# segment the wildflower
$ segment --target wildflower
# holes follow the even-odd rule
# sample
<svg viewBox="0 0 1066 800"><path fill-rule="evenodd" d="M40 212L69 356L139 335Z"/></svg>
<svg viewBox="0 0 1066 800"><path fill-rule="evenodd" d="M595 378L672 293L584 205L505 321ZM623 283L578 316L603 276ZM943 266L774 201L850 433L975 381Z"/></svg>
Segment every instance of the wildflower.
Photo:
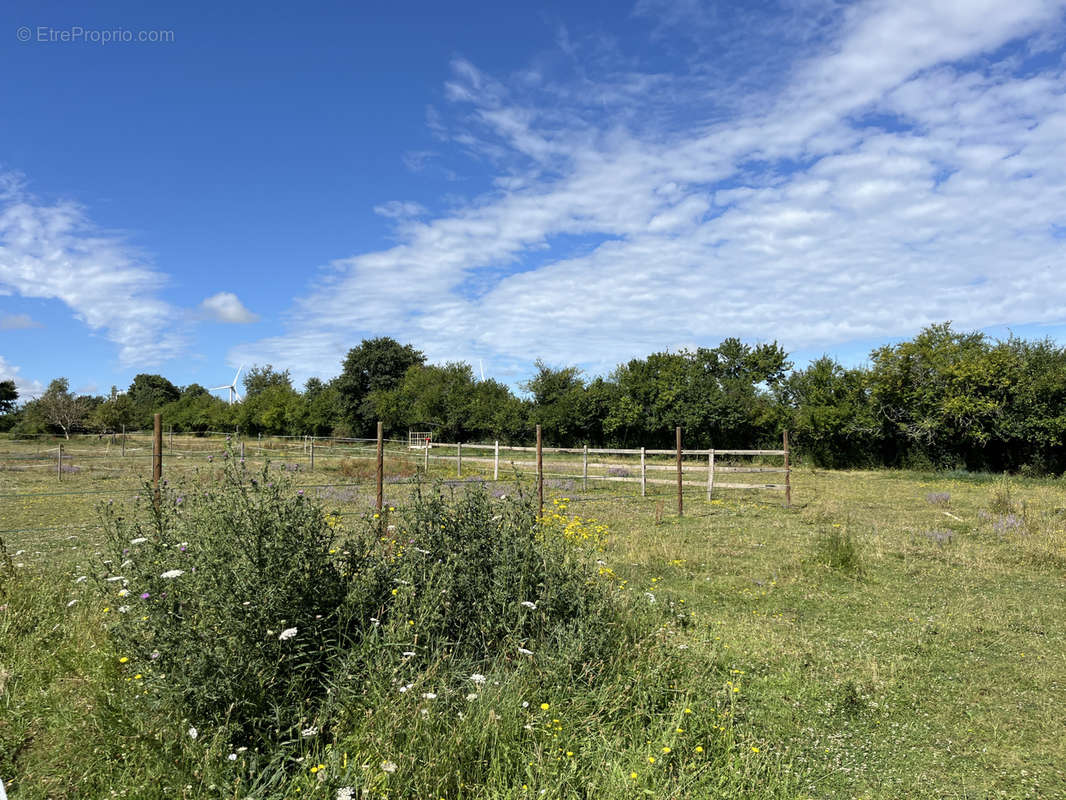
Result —
<svg viewBox="0 0 1066 800"><path fill-rule="evenodd" d="M751 751L754 753L758 753L760 752L759 748L755 746L751 746Z"/></svg>
<svg viewBox="0 0 1066 800"><path fill-rule="evenodd" d="M381 769L385 772L390 774L396 772L398 767L396 763L389 760L385 760L381 762Z"/></svg>
<svg viewBox="0 0 1066 800"><path fill-rule="evenodd" d="M134 681L135 680L141 680L143 676L139 673L138 673L133 676Z"/></svg>
<svg viewBox="0 0 1066 800"><path fill-rule="evenodd" d="M172 579L180 577L184 574L184 570L177 569L173 569L162 573L160 577L166 579Z"/></svg>
<svg viewBox="0 0 1066 800"><path fill-rule="evenodd" d="M118 598L119 597L124 597L128 595L129 594L128 589L124 588L117 593Z"/></svg>
<svg viewBox="0 0 1066 800"><path fill-rule="evenodd" d="M150 593L146 592L145 592L140 595L141 600L145 600L150 598Z"/></svg>
<svg viewBox="0 0 1066 800"><path fill-rule="evenodd" d="M128 542L132 545L136 545L144 543L147 541L147 537L140 537L132 539Z"/></svg>
<svg viewBox="0 0 1066 800"><path fill-rule="evenodd" d="M318 734L318 728L314 726L310 726L310 727L303 729L301 733L303 737L308 738L312 737Z"/></svg>
<svg viewBox="0 0 1066 800"><path fill-rule="evenodd" d="M468 701L472 701L476 700L478 696L477 693L470 693L466 695L466 700Z"/></svg>
<svg viewBox="0 0 1066 800"><path fill-rule="evenodd" d="M194 740L198 737L198 730L194 727L190 727L187 732L189 737Z"/></svg>
<svg viewBox="0 0 1066 800"><path fill-rule="evenodd" d="M413 651L404 651L401 655L405 658L409 658L414 656L417 654Z"/></svg>
<svg viewBox="0 0 1066 800"><path fill-rule="evenodd" d="M522 647L516 649L519 654L531 656L533 655L533 651Z"/></svg>
<svg viewBox="0 0 1066 800"><path fill-rule="evenodd" d="M292 628L288 628L284 630L280 633L278 637L279 641L285 641L292 638L296 636L298 629L294 627Z"/></svg>
<svg viewBox="0 0 1066 800"><path fill-rule="evenodd" d="M82 575L84 576L79 576L75 581L75 583L81 583L86 581L87 580L87 576Z"/></svg>
<svg viewBox="0 0 1066 800"><path fill-rule="evenodd" d="M549 710L550 706L550 704L546 702L545 702L540 705L541 710L545 711Z"/></svg>
<svg viewBox="0 0 1066 800"><path fill-rule="evenodd" d="M474 683L478 685L484 684L486 682L486 678L484 675L477 673L470 675L470 680Z"/></svg>
<svg viewBox="0 0 1066 800"><path fill-rule="evenodd" d="M689 714L693 713L691 708L686 707L683 713L685 714Z"/></svg>
<svg viewBox="0 0 1066 800"><path fill-rule="evenodd" d="M637 775L639 774L634 771L633 770L630 774L630 778L633 780L637 780L639 776Z"/></svg>
<svg viewBox="0 0 1066 800"><path fill-rule="evenodd" d="M648 756L647 760L649 764L654 764L656 760L654 756Z"/></svg>
<svg viewBox="0 0 1066 800"><path fill-rule="evenodd" d="M698 746L695 748L695 752L699 754L704 752L704 748L702 746Z"/></svg>
<svg viewBox="0 0 1066 800"><path fill-rule="evenodd" d="M422 699L432 700L437 698L437 694L432 692L427 692L422 694Z"/></svg>
<svg viewBox="0 0 1066 800"><path fill-rule="evenodd" d="M352 787L346 787L339 787L334 800L354 800L354 795Z"/></svg>
<svg viewBox="0 0 1066 800"><path fill-rule="evenodd" d="M671 748L665 745L662 749L662 753L664 754L668 754L671 752Z"/></svg>
<svg viewBox="0 0 1066 800"><path fill-rule="evenodd" d="M123 656L118 659L118 660L120 664L124 664L128 662L130 658Z"/></svg>
<svg viewBox="0 0 1066 800"><path fill-rule="evenodd" d="M230 753L227 758L231 761L236 761L237 759L237 754L235 753Z"/></svg>
<svg viewBox="0 0 1066 800"><path fill-rule="evenodd" d="M521 601L521 605L528 608L532 610L536 610L536 603L531 601Z"/></svg>
<svg viewBox="0 0 1066 800"><path fill-rule="evenodd" d="M124 605L119 607L118 608L117 610L121 613L126 613L130 610L130 606Z"/></svg>
<svg viewBox="0 0 1066 800"><path fill-rule="evenodd" d="M403 686L399 688L399 693L405 693L415 686L411 683Z"/></svg>

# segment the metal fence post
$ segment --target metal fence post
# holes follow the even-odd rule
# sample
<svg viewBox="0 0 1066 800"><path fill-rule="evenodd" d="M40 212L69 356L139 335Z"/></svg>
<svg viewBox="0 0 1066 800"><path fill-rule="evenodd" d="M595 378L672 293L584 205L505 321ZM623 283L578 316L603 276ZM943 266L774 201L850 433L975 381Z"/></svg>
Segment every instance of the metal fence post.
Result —
<svg viewBox="0 0 1066 800"><path fill-rule="evenodd" d="M785 490L786 508L790 507L791 503L790 461L789 442L789 433L786 428L783 432L784 465L785 471Z"/></svg>
<svg viewBox="0 0 1066 800"><path fill-rule="evenodd" d="M708 470L707 493L707 499L709 502L712 498L714 480L715 460L715 453L713 449L711 449L708 454Z"/></svg>
<svg viewBox="0 0 1066 800"><path fill-rule="evenodd" d="M462 443L458 441L457 446L457 477L462 478Z"/></svg>
<svg viewBox="0 0 1066 800"><path fill-rule="evenodd" d="M583 490L588 490L588 444L586 443L583 447Z"/></svg>
<svg viewBox="0 0 1066 800"><path fill-rule="evenodd" d="M499 462L499 441L495 439L494 446L494 456L493 479L494 481L498 481Z"/></svg>
<svg viewBox="0 0 1066 800"><path fill-rule="evenodd" d="M157 412L154 416L153 441L153 491L156 504L158 504L160 499L160 493L159 484L162 474L162 415Z"/></svg>

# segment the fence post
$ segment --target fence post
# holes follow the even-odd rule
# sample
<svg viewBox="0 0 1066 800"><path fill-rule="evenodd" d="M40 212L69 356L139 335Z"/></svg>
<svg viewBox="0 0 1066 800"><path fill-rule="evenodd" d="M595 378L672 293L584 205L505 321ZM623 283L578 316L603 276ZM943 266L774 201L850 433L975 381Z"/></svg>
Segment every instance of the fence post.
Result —
<svg viewBox="0 0 1066 800"><path fill-rule="evenodd" d="M429 461L429 457L430 441L428 437L424 441L424 472L428 475Z"/></svg>
<svg viewBox="0 0 1066 800"><path fill-rule="evenodd" d="M63 445L61 441L58 446L57 474L57 480L61 481L62 479Z"/></svg>
<svg viewBox="0 0 1066 800"><path fill-rule="evenodd" d="M462 443L458 441L457 446L457 477L462 478Z"/></svg>
<svg viewBox="0 0 1066 800"><path fill-rule="evenodd" d="M538 502L538 517L543 517L543 472L542 449L542 436L541 427L538 423L536 427L536 471Z"/></svg>
<svg viewBox="0 0 1066 800"><path fill-rule="evenodd" d="M310 459L309 470L312 471L314 470L315 456L315 438L312 436L310 440Z"/></svg>
<svg viewBox="0 0 1066 800"><path fill-rule="evenodd" d="M494 459L493 480L498 482L499 454L499 441L495 439L494 446Z"/></svg>
<svg viewBox="0 0 1066 800"><path fill-rule="evenodd" d="M258 452L259 456L262 456L262 435L260 431L258 434Z"/></svg>
<svg viewBox="0 0 1066 800"><path fill-rule="evenodd" d="M378 420L377 427L376 475L377 488L376 501L376 508L380 512L383 505L383 423Z"/></svg>
<svg viewBox="0 0 1066 800"><path fill-rule="evenodd" d="M789 441L789 434L787 428L783 432L784 465L785 469L785 490L786 508L790 508L791 502L790 464Z"/></svg>
<svg viewBox="0 0 1066 800"><path fill-rule="evenodd" d="M642 497L646 496L646 448L642 445L640 455L641 479L641 493Z"/></svg>
<svg viewBox="0 0 1066 800"><path fill-rule="evenodd" d="M682 466L682 437L681 426L676 426L676 453L677 475L677 497L678 515L680 518L683 514L683 489Z"/></svg>
<svg viewBox="0 0 1066 800"><path fill-rule="evenodd" d="M124 424L122 427L122 456L125 457L126 453L126 428Z"/></svg>
<svg viewBox="0 0 1066 800"><path fill-rule="evenodd" d="M240 442L240 457L242 464L245 459L245 445L243 439Z"/></svg>
<svg viewBox="0 0 1066 800"><path fill-rule="evenodd" d="M173 448L173 438L174 432L173 425L171 425L169 429L169 447Z"/></svg>
<svg viewBox="0 0 1066 800"><path fill-rule="evenodd" d="M715 453L713 449L710 449L708 456L708 470L707 493L707 499L709 502L712 498L714 480L715 460Z"/></svg>
<svg viewBox="0 0 1066 800"><path fill-rule="evenodd" d="M156 504L159 503L160 495L159 484L162 474L162 415L157 412L154 416L153 443L153 493Z"/></svg>
<svg viewBox="0 0 1066 800"><path fill-rule="evenodd" d="M586 442L583 447L583 490L587 491L588 487L588 445Z"/></svg>

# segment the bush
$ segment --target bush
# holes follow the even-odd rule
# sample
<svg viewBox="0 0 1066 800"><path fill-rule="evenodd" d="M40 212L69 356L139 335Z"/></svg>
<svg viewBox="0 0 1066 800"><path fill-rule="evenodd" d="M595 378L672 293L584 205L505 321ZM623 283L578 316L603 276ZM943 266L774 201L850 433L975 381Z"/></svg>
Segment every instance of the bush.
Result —
<svg viewBox="0 0 1066 800"><path fill-rule="evenodd" d="M396 684L399 675L458 669L468 675L544 657L587 681L595 680L640 622L624 613L616 590L592 569L591 553L604 531L584 521L567 521L558 510L545 522L537 521L532 504L522 497L491 498L482 486L467 487L463 493L419 485L403 512L369 513L350 529L293 486L285 470L268 465L254 476L229 456L219 484L186 491L165 487L157 504L148 490L127 513L111 505L103 507L110 552L98 581L110 604L109 631L126 670L143 686L143 704L172 716L178 713L191 728L225 730L228 740L250 746L301 738L301 730L325 728L348 713L330 700L343 696L350 706L371 687Z"/></svg>

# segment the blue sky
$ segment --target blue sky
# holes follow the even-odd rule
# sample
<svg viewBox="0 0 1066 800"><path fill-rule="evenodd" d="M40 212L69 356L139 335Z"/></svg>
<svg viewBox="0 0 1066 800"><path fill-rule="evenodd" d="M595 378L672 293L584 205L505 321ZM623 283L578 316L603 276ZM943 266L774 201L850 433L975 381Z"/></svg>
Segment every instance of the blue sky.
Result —
<svg viewBox="0 0 1066 800"><path fill-rule="evenodd" d="M345 352L365 337L386 334L417 345L434 361L465 360L512 385L527 376L536 357L602 374L630 357L670 348L714 345L727 336L781 343L800 364L823 353L860 363L874 345L911 336L929 323L951 319L960 328L1066 339L1066 89L1063 4L1047 0L733 3L401 4L186 2L167 9L129 1L76 4L15 0L0 13L0 103L0 378L14 377L26 395L62 374L78 389L105 392L142 371L162 372L177 383L223 384L241 362L289 368L297 380L336 375Z"/></svg>

